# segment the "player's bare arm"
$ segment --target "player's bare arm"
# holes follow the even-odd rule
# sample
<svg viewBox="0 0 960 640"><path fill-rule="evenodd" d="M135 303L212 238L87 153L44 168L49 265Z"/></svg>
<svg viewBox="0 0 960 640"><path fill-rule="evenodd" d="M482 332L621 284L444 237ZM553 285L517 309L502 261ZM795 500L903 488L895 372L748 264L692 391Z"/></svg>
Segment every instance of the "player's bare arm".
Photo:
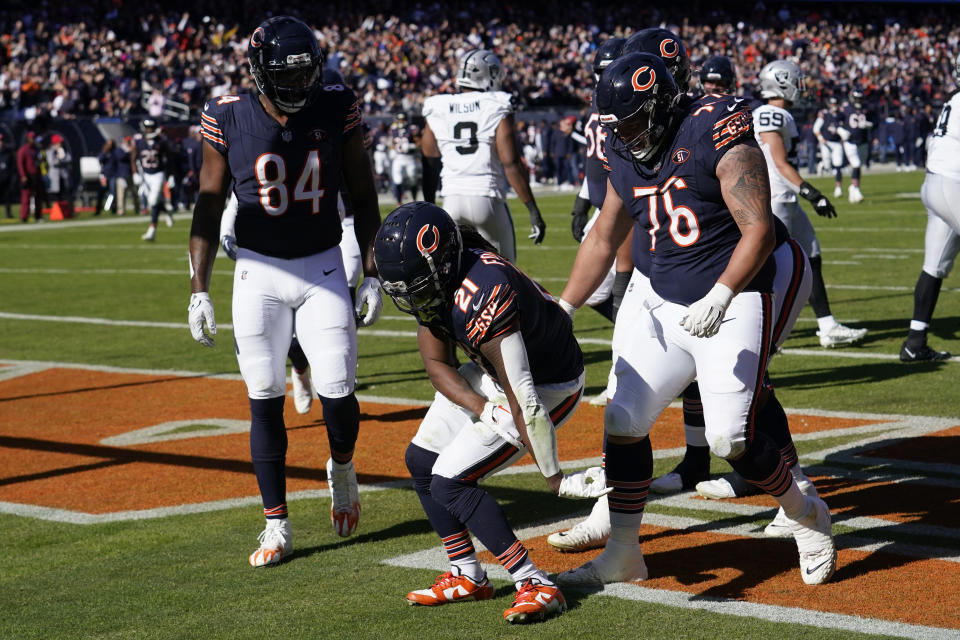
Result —
<svg viewBox="0 0 960 640"><path fill-rule="evenodd" d="M579 247L568 282L560 298L575 308L582 306L596 288L600 285L611 266L619 248L630 233L633 221L627 213L622 200L608 180L604 202L594 226Z"/></svg>
<svg viewBox="0 0 960 640"><path fill-rule="evenodd" d="M736 294L740 292L756 275L774 249L775 239L769 180L765 159L759 148L748 144L738 144L723 156L717 166L717 176L720 182L723 199L741 232L741 238L729 260L727 267L717 280Z"/></svg>
<svg viewBox="0 0 960 640"><path fill-rule="evenodd" d="M421 150L424 156L432 158L440 158L441 156L440 150L434 133L427 122L424 127L421 137Z"/></svg>
<svg viewBox="0 0 960 640"><path fill-rule="evenodd" d="M498 156L504 169L507 180L516 193L519 199L525 204L532 201L534 197L526 178L521 162L516 140L514 120L513 115L508 115L501 120L496 129L496 145Z"/></svg>
<svg viewBox="0 0 960 640"><path fill-rule="evenodd" d="M439 337L427 327L419 325L417 335L419 351L427 373L433 387L447 398L456 404L478 415L481 414L487 401L485 397L475 392L464 377L457 371L453 342Z"/></svg>
<svg viewBox="0 0 960 640"><path fill-rule="evenodd" d="M376 186L372 170L372 166L363 143L363 135L358 132L349 137L345 143L343 153L343 174L345 185L355 209L355 230L359 246L364 257L363 264L364 274L368 276L376 276L377 272L373 256L373 246L375 237L380 225L380 217Z"/></svg>
<svg viewBox="0 0 960 640"><path fill-rule="evenodd" d="M208 143L203 142L203 162L200 172L197 202L194 209L189 246L191 269L191 293L208 291L213 264L219 244L219 231L221 218L231 177L227 160Z"/></svg>
<svg viewBox="0 0 960 640"><path fill-rule="evenodd" d="M481 345L481 351L486 359L492 364L507 398L513 419L525 447L540 469L552 491L558 494L563 475L560 470L555 430L550 418L548 409L544 407L535 389L522 337L517 330L497 336Z"/></svg>

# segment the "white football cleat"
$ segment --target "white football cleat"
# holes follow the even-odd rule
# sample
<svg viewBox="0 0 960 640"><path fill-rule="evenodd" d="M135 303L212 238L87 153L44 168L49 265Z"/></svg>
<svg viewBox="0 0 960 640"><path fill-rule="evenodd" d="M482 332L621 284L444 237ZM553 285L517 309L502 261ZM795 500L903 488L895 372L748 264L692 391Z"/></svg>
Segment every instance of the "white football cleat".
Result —
<svg viewBox="0 0 960 640"><path fill-rule="evenodd" d="M697 483L696 490L699 494L705 498L712 499L724 499L737 497L735 490L729 481L722 477L717 479L704 481Z"/></svg>
<svg viewBox="0 0 960 640"><path fill-rule="evenodd" d="M679 493L683 488L683 479L680 473L674 472L670 472L653 480L650 485L649 490L658 494L672 494Z"/></svg>
<svg viewBox="0 0 960 640"><path fill-rule="evenodd" d="M842 188L840 185L836 185L833 193L834 197L841 197L842 195Z"/></svg>
<svg viewBox="0 0 960 640"><path fill-rule="evenodd" d="M826 332L818 331L817 333L822 347L829 348L851 345L863 340L868 331L864 328L857 329L848 327L838 323Z"/></svg>
<svg viewBox="0 0 960 640"><path fill-rule="evenodd" d="M568 530L554 533L547 537L547 543L561 552L578 552L603 547L609 538L611 529L607 496L605 495L597 499L588 517Z"/></svg>
<svg viewBox="0 0 960 640"><path fill-rule="evenodd" d="M155 227L151 225L145 233L141 237L142 240L147 241L154 241L155 239L156 230Z"/></svg>
<svg viewBox="0 0 960 640"><path fill-rule="evenodd" d="M261 567L276 564L292 554L293 549L291 525L286 517L282 519L268 519L265 530L259 535L260 547L249 556L249 564L254 567Z"/></svg>
<svg viewBox="0 0 960 640"><path fill-rule="evenodd" d="M862 202L864 199L864 197L860 190L858 186L851 185L848 190L848 194L849 202L854 204Z"/></svg>
<svg viewBox="0 0 960 640"><path fill-rule="evenodd" d="M780 507L775 517L764 529L764 535L775 538L788 538L793 537L792 522L786 515L782 507ZM818 497L817 491L812 482L808 480L798 480L798 486L805 495L812 497Z"/></svg>
<svg viewBox="0 0 960 640"><path fill-rule="evenodd" d="M804 583L811 585L817 585L825 582L836 572L837 552L833 541L831 527L831 515L828 507L822 499L807 496L809 508L806 516L792 523L792 531L798 547L801 573Z"/></svg>
<svg viewBox="0 0 960 640"><path fill-rule="evenodd" d="M300 414L305 414L309 412L311 408L313 399L313 391L309 373L309 369L299 373L291 366L292 389L292 393L296 410Z"/></svg>
<svg viewBox="0 0 960 640"><path fill-rule="evenodd" d="M174 224L174 218L172 214L173 213L167 212L165 216L165 222L167 227L172 227Z"/></svg>
<svg viewBox="0 0 960 640"><path fill-rule="evenodd" d="M352 461L344 465L334 462L331 457L327 462L326 467L327 477L332 499L331 514L331 519L335 532L341 537L347 537L354 533L358 525L361 510L358 495L358 484L354 466Z"/></svg>
<svg viewBox="0 0 960 640"><path fill-rule="evenodd" d="M648 571L644 561L640 545L635 543L625 544L609 541L605 549L599 556L579 567L563 572L558 576L557 581L561 586L582 587L593 587L615 582L632 582L645 580L648 576Z"/></svg>

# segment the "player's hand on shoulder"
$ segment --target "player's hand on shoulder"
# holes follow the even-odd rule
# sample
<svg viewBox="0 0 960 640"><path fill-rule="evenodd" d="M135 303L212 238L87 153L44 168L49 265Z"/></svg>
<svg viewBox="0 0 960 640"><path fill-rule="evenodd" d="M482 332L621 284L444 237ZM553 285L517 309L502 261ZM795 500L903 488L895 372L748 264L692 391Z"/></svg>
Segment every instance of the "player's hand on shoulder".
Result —
<svg viewBox="0 0 960 640"><path fill-rule="evenodd" d="M382 295L380 281L375 277L369 276L364 278L357 292L355 307L356 318L358 327L366 327L375 323L379 317L382 309ZM366 307L366 311L364 314L364 307Z"/></svg>
<svg viewBox="0 0 960 640"><path fill-rule="evenodd" d="M201 344L208 347L214 347L214 341L211 336L217 334L217 329L212 302L207 292L200 292L191 294L188 310L188 321L190 330L194 339ZM209 334L203 330L205 325Z"/></svg>

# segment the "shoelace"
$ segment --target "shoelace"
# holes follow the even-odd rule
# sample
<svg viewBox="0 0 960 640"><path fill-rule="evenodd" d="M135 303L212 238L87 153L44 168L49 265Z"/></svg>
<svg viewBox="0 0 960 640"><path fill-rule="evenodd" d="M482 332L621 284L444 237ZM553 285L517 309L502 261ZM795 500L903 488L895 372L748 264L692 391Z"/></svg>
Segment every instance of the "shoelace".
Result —
<svg viewBox="0 0 960 640"><path fill-rule="evenodd" d="M435 581L434 586L438 586L444 588L454 582L458 576L454 576L451 572L447 572L438 576Z"/></svg>
<svg viewBox="0 0 960 640"><path fill-rule="evenodd" d="M258 540L262 546L269 544L278 547L282 547L283 543L282 529L280 525L272 526L268 526L258 535Z"/></svg>
<svg viewBox="0 0 960 640"><path fill-rule="evenodd" d="M518 591L514 601L514 605L534 597L537 591L537 586L541 586L540 583L534 583L532 579L528 579L523 583Z"/></svg>

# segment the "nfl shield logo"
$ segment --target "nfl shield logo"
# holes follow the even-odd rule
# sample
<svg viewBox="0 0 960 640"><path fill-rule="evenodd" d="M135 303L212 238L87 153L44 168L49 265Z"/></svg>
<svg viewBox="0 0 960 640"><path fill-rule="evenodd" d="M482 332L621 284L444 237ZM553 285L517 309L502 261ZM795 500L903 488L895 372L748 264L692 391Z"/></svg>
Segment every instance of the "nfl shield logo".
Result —
<svg viewBox="0 0 960 640"><path fill-rule="evenodd" d="M282 138L284 142L290 142L292 139L292 132L288 131L289 130L284 130L282 134Z"/></svg>

